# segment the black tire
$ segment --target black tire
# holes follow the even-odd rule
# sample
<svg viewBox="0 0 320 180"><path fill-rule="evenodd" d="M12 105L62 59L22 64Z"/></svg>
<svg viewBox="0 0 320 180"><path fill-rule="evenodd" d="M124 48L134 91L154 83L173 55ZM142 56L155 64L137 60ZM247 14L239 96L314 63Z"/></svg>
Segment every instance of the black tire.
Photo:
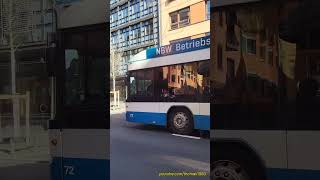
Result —
<svg viewBox="0 0 320 180"><path fill-rule="evenodd" d="M187 109L183 108L177 108L170 112L168 119L169 123L169 127L172 132L178 134L188 135L192 134L192 133L194 129L194 124L192 115ZM182 118L186 117L185 118L185 119Z"/></svg>
<svg viewBox="0 0 320 180"><path fill-rule="evenodd" d="M227 148L223 150L218 148L216 149L212 148L213 155L213 159L211 165L210 180L227 180L231 179L248 180L266 180L264 171L262 167L255 158L243 149L233 149Z"/></svg>

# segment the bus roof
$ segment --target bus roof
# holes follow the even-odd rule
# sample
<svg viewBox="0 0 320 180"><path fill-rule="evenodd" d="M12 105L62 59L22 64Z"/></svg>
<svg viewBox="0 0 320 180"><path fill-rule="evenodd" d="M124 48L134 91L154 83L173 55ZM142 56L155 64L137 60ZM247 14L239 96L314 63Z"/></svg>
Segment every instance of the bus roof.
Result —
<svg viewBox="0 0 320 180"><path fill-rule="evenodd" d="M155 48L150 48L135 55L129 62L128 69L129 71L148 68L157 67L168 65L178 64L197 61L206 60L210 60L210 36L207 36L194 39L176 42L168 45L162 46Z"/></svg>
<svg viewBox="0 0 320 180"><path fill-rule="evenodd" d="M143 69L155 67L159 67L168 65L179 64L184 63L197 61L208 60L210 59L210 48L205 48L207 49L203 49L195 51L166 56L141 60L135 61L136 62L131 62L128 66L128 71ZM147 51L142 51L145 52Z"/></svg>
<svg viewBox="0 0 320 180"><path fill-rule="evenodd" d="M100 0L57 0L56 3L56 8L58 15L58 28L61 29L77 27L86 26L90 25L101 24L109 22L109 18L107 18L109 15L109 5L108 1Z"/></svg>

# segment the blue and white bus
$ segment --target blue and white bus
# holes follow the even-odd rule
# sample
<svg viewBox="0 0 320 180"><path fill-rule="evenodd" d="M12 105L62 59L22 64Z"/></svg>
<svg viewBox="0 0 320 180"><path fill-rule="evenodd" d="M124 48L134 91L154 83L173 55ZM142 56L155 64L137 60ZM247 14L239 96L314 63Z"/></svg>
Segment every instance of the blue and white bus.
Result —
<svg viewBox="0 0 320 180"><path fill-rule="evenodd" d="M320 46L320 25L319 21L320 13L320 1L316 0L284 0L280 1L246 0L229 1L215 0L212 5L212 34L214 35L211 48L212 65L210 70L214 96L211 105L212 114L211 145L211 179L219 180L320 180Z"/></svg>
<svg viewBox="0 0 320 180"><path fill-rule="evenodd" d="M203 130L209 130L210 126L210 117L209 100L210 90L209 71L210 47L210 36L203 37L191 40L178 42L157 48L151 48L136 55L128 66L128 97L126 103L126 120L132 122L150 124L164 126L170 128L174 133L183 134L191 134L194 129Z"/></svg>
<svg viewBox="0 0 320 180"><path fill-rule="evenodd" d="M85 180L89 179L102 180L110 179L109 140L109 120L108 113L109 109L108 104L108 92L107 85L109 82L107 78L109 68L108 53L109 46L108 37L109 18L107 18L108 2L101 0L83 0L79 1L57 1L56 9L57 19L57 31L56 40L49 43L54 46L48 50L48 56L51 57L48 63L51 78L52 90L52 98L54 113L50 122L49 130L51 163L51 180Z"/></svg>

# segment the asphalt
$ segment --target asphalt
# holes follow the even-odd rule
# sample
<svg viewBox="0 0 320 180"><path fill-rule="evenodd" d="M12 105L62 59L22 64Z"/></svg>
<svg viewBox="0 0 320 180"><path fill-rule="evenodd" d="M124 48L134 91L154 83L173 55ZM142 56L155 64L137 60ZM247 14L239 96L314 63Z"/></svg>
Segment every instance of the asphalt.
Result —
<svg viewBox="0 0 320 180"><path fill-rule="evenodd" d="M150 180L162 180L167 179L180 180L184 179L201 180L208 180L209 176L198 176L199 171L203 175L209 173L209 151L210 147L209 140L205 138L197 139L193 139L182 137L173 136L167 129L161 127L131 123L125 121L123 112L118 112L111 115L111 153L110 157L111 161L111 180L126 180L124 179L139 180L143 179ZM28 179L37 180L50 180L50 174L48 148L46 144L48 137L43 135L44 138L36 141L39 145L32 148L25 147L16 152L14 158L10 153L10 147L4 143L0 144L0 180L24 180Z"/></svg>
<svg viewBox="0 0 320 180"><path fill-rule="evenodd" d="M111 170L111 180L124 180L124 179L139 180L144 179L148 180L167 179L180 180L185 179L208 180L209 176L199 176L191 173L198 173L198 172L209 174L210 157L209 153L210 149L210 144L209 139L204 138L198 139L193 139L173 136L168 130L162 127L125 122L124 113L111 115Z"/></svg>

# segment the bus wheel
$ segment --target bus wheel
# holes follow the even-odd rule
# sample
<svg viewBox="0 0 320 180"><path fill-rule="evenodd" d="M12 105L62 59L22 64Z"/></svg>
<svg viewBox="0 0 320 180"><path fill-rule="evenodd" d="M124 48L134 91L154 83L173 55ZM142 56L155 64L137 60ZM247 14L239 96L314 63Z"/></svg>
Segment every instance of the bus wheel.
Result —
<svg viewBox="0 0 320 180"><path fill-rule="evenodd" d="M264 174L262 170L254 161L247 153L238 153L235 151L221 151L218 149L214 152L214 156L213 161L211 165L211 169L210 178L212 180L257 180L257 179L261 180L265 180ZM239 151L241 151L240 148Z"/></svg>
<svg viewBox="0 0 320 180"><path fill-rule="evenodd" d="M214 168L212 169L211 176L211 180L250 180L250 179L247 173L244 169L242 169L240 165L235 162L231 161L223 160L225 161L218 161L213 164Z"/></svg>
<svg viewBox="0 0 320 180"><path fill-rule="evenodd" d="M169 122L170 128L173 133L182 134L190 135L193 131L193 119L190 112L187 110L183 108L178 108L174 110L169 114Z"/></svg>

